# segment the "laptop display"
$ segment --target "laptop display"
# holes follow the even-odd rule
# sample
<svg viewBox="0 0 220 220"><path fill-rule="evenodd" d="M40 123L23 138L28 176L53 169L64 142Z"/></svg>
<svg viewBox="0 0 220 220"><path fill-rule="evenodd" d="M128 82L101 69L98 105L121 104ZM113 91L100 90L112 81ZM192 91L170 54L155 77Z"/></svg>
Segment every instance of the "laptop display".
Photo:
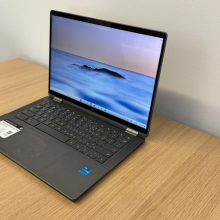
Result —
<svg viewBox="0 0 220 220"><path fill-rule="evenodd" d="M61 17L52 15L51 37L50 80L50 90L51 90L70 98L128 122L146 130L154 89L156 76L163 43L163 38L126 31L90 23Z"/></svg>

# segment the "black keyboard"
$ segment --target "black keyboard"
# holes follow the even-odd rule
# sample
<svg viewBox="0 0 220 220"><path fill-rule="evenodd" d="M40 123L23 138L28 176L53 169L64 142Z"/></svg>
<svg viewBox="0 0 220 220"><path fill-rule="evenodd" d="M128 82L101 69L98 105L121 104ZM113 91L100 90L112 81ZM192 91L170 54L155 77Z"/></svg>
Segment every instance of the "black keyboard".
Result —
<svg viewBox="0 0 220 220"><path fill-rule="evenodd" d="M54 102L46 101L23 111L13 116L31 125L53 137L95 160L102 164L103 163L127 144L131 140L131 136L120 133L77 113L64 108Z"/></svg>

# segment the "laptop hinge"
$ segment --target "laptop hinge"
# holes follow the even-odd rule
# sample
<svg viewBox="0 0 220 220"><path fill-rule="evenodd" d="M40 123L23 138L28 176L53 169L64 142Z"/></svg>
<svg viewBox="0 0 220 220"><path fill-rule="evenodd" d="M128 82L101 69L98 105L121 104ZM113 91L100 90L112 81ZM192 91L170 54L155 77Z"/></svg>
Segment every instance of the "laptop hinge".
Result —
<svg viewBox="0 0 220 220"><path fill-rule="evenodd" d="M63 102L61 101L63 100L57 97L54 97L53 100L59 103Z"/></svg>
<svg viewBox="0 0 220 220"><path fill-rule="evenodd" d="M137 136L138 134L138 132L132 129L128 128L126 128L125 132L126 132L134 136Z"/></svg>

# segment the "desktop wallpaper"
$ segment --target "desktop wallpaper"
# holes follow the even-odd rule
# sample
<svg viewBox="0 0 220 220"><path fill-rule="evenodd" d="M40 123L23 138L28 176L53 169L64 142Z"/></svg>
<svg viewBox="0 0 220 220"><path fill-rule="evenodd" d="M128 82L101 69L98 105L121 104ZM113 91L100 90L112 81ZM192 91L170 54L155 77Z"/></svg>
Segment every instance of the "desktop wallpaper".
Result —
<svg viewBox="0 0 220 220"><path fill-rule="evenodd" d="M155 80L158 65L162 44L162 39L155 37L133 33L97 25L55 16L52 16L51 55L51 82L50 86L51 90L58 91L72 98L76 97L81 98L134 121L146 125L148 118Z"/></svg>

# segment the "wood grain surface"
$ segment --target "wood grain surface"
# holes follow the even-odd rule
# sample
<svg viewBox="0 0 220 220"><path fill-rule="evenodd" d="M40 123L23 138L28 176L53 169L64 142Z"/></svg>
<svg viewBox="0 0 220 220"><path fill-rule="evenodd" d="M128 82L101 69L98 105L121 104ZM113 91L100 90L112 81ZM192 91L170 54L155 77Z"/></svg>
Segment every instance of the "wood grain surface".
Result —
<svg viewBox="0 0 220 220"><path fill-rule="evenodd" d="M74 203L4 156L0 154L0 220L11 219L50 219L54 220L59 219L133 219L162 220L175 219L187 220L220 219L220 140L216 138L156 114L154 113L150 134L146 142ZM4 114L43 97L47 95L48 83L48 70L39 66L21 59L14 59L0 64L0 115Z"/></svg>

